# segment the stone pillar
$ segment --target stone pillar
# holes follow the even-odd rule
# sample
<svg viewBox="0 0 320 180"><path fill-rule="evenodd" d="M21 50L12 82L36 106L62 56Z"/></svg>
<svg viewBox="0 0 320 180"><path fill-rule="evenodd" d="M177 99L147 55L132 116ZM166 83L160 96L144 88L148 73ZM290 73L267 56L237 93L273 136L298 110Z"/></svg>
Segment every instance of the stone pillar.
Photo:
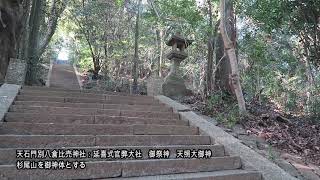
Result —
<svg viewBox="0 0 320 180"><path fill-rule="evenodd" d="M147 95L150 96L154 96L161 95L162 93L162 85L164 81L164 79L160 77L156 76L152 76L148 78L147 83Z"/></svg>
<svg viewBox="0 0 320 180"><path fill-rule="evenodd" d="M13 59L13 57L10 61L7 72L5 79L5 83L9 84L24 85L27 69L27 63L23 60L17 59Z"/></svg>
<svg viewBox="0 0 320 180"><path fill-rule="evenodd" d="M170 71L164 82L162 86L162 91L164 95L173 98L177 97L181 97L187 95L189 91L186 87L180 71L180 63L189 56L187 54L184 50L193 43L192 42L191 40L187 40L179 35L180 34L177 34L172 37L167 43L168 46L172 46L172 50L167 56L168 59L171 60L171 66Z"/></svg>

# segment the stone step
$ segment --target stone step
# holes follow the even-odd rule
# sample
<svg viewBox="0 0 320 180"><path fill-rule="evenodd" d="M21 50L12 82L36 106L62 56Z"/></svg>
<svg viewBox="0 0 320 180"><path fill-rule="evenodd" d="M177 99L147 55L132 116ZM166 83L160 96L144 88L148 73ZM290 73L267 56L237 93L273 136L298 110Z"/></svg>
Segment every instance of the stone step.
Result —
<svg viewBox="0 0 320 180"><path fill-rule="evenodd" d="M88 108L109 109L121 109L125 110L144 111L149 111L168 112L173 112L172 108L164 106L165 105L135 105L115 104L108 104L88 103L71 103L55 102L35 101L15 101L13 106L12 107L23 109L27 109L29 107L63 107L84 108Z"/></svg>
<svg viewBox="0 0 320 180"><path fill-rule="evenodd" d="M119 98L115 97L109 98L109 95L106 99L102 98L92 98L72 97L60 97L40 96L32 96L18 95L16 98L17 101L41 101L58 102L77 103L95 103L114 104L123 104L136 105L134 104L141 105L159 105L159 101L151 99L139 99L135 100L123 98Z"/></svg>
<svg viewBox="0 0 320 180"><path fill-rule="evenodd" d="M98 94L84 93L80 93L76 94L70 93L56 93L52 94L44 92L39 94L35 93L19 93L20 96L30 96L35 97L39 96L44 97L52 97L77 98L86 98L93 99L115 101L113 100L130 101L142 101L149 102L158 101L152 97L146 96L137 97L135 96L129 96L111 95Z"/></svg>
<svg viewBox="0 0 320 180"><path fill-rule="evenodd" d="M103 94L91 93L83 93L79 91L80 92L60 91L33 91L21 89L19 93L20 95L35 96L41 96L60 97L78 97L97 98L105 98L105 96L115 97L131 99L146 99L153 100L155 99L151 96L134 96L118 94L108 94L101 93Z"/></svg>
<svg viewBox="0 0 320 180"><path fill-rule="evenodd" d="M198 135L199 133L198 128L194 127L184 126L175 126L145 125L128 125L92 124L63 124L57 123L53 124L43 123L18 123L7 122L3 123L0 123L0 134L23 135Z"/></svg>
<svg viewBox="0 0 320 180"><path fill-rule="evenodd" d="M118 178L113 178L113 180L165 180L169 180L167 179L174 180L262 180L262 177L260 173L256 171L238 170L223 170L221 171L206 172L190 173L176 174L164 175L150 176L138 177ZM106 179L99 179L102 180L108 180Z"/></svg>
<svg viewBox="0 0 320 180"><path fill-rule="evenodd" d="M146 124L169 125L186 125L190 124L186 121L175 119L166 119L154 118L132 117L119 116L93 115L74 115L68 114L70 115L60 114L54 114L38 113L40 114L32 113L26 113L8 112L5 117L5 122L14 122L37 123L61 123L70 124L68 123L75 124L121 124L125 125L142 124Z"/></svg>
<svg viewBox="0 0 320 180"><path fill-rule="evenodd" d="M161 154L165 150L169 150L170 154L169 159L177 159L177 150L184 150L188 152L195 150L196 152L200 152L204 150L211 150L212 156L210 157L221 157L225 156L224 146L220 145L194 145L180 146L175 145L173 146L119 146L97 147L76 147L60 148L57 150L63 150L64 154L68 150L72 152L79 151L79 150L84 151L87 155L91 152L91 158L87 158L81 159L87 161L101 161L124 160L135 160L133 159L124 158L120 156L115 157L115 156L111 157L107 155L112 149L114 153L118 150L128 150L126 151L135 150L141 150L142 154L142 159L149 159L153 157L149 157L149 152L156 151ZM42 152L42 150L51 152L58 149L49 148L45 149L33 149L35 148L25 149L8 148L2 149L0 147L0 165L12 165L16 163L17 159L17 152L27 153L31 154L31 151L36 151L34 157L37 157L38 150ZM67 159L62 157L58 160L74 160L79 158L72 158ZM94 154L98 154L97 156L93 156ZM46 157L48 158L43 158L49 160L50 158ZM192 158L187 158L190 159Z"/></svg>
<svg viewBox="0 0 320 180"><path fill-rule="evenodd" d="M81 91L79 90L66 89L54 87L38 86L24 86L23 85L22 90L32 90L47 91L51 90L54 91L60 91L64 90L62 91L68 91L70 92Z"/></svg>
<svg viewBox="0 0 320 180"><path fill-rule="evenodd" d="M86 168L79 170L81 169L51 170L31 170L33 171L24 170L18 171L15 165L0 165L0 171L2 178L14 179L18 180L23 179L93 179L117 177L128 177L147 176L156 175L177 174L182 173L205 172L224 170L233 170L241 168L241 161L239 157L215 157L217 158L205 159L180 159L158 160L140 160L122 161L86 162Z"/></svg>
<svg viewBox="0 0 320 180"><path fill-rule="evenodd" d="M64 114L91 115L101 115L116 116L137 117L153 118L172 119L179 119L179 114L175 114L172 112L164 112L150 111L152 112L144 111L132 111L116 109L105 109L87 108L83 108L61 107L34 107L22 108L18 108L14 106L12 106L9 111L10 112L27 113L37 113L37 114L45 112L49 114Z"/></svg>
<svg viewBox="0 0 320 180"><path fill-rule="evenodd" d="M157 146L174 145L207 145L214 144L214 140L210 139L210 136L190 135L103 135L94 136L92 135L0 135L0 148L45 148L56 147L81 146L85 147L100 146L152 146L159 145Z"/></svg>
<svg viewBox="0 0 320 180"><path fill-rule="evenodd" d="M88 89L80 90L76 89L76 90L69 89L71 90L61 88L53 87L48 88L48 87L30 86L25 86L20 90L23 92L31 92L29 91L40 92L38 91L42 92L55 93L59 92L70 93L83 93L100 94L118 95L124 96L141 97L147 97L142 95L127 94L129 93L120 92L102 91L92 90Z"/></svg>

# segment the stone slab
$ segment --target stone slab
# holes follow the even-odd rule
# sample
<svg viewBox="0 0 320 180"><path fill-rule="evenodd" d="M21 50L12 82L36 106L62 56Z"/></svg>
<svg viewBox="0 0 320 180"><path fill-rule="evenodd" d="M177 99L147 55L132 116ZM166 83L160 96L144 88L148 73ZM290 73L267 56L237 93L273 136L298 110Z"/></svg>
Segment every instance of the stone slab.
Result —
<svg viewBox="0 0 320 180"><path fill-rule="evenodd" d="M0 122L4 120L5 114L9 109L9 108L15 99L21 87L22 86L10 84L3 84L0 88Z"/></svg>
<svg viewBox="0 0 320 180"><path fill-rule="evenodd" d="M150 105L152 106L157 105L155 106L159 105L159 102L158 102L154 100L142 100L144 99L136 100L132 100L128 99L130 100L124 99L112 99L110 100L106 100L102 103L109 104L119 104L136 105Z"/></svg>
<svg viewBox="0 0 320 180"><path fill-rule="evenodd" d="M156 112L138 111L121 111L121 112L120 116L131 117L151 118L168 119L179 119L179 114L168 113L162 112ZM99 109L97 114L104 113L102 112L107 110L99 111Z"/></svg>
<svg viewBox="0 0 320 180"><path fill-rule="evenodd" d="M122 99L124 100L118 99L120 100L115 99L111 100L98 99L90 98L74 98L70 97L68 98L64 98L65 100L65 102L76 103L97 103L114 104L126 104L133 105L137 104L142 105L155 105L159 103L155 101L151 101L147 100L148 101L142 100L130 100Z"/></svg>
<svg viewBox="0 0 320 180"><path fill-rule="evenodd" d="M149 176L139 177L119 178L113 178L113 180L169 180L167 179L174 180L262 180L261 174L255 171L234 170L226 170L222 171L205 172L191 173L183 173L179 174L163 175ZM105 179L100 179L103 180L107 180Z"/></svg>
<svg viewBox="0 0 320 180"><path fill-rule="evenodd" d="M199 133L198 128L186 126L175 126L153 125L124 125L102 124L72 124L50 123L20 123L6 122L4 123L0 123L0 134L21 135L198 135Z"/></svg>
<svg viewBox="0 0 320 180"><path fill-rule="evenodd" d="M88 124L63 124L57 123L53 124L43 123L0 123L0 134L4 134L27 135L133 135L135 126L106 125ZM182 129L179 131L183 133Z"/></svg>
<svg viewBox="0 0 320 180"><path fill-rule="evenodd" d="M61 97L57 97L43 96L34 96L22 95L18 95L16 99L18 101L42 101L57 102L65 102L65 98Z"/></svg>
<svg viewBox="0 0 320 180"><path fill-rule="evenodd" d="M181 119L188 121L192 125L197 127L206 134L215 139L219 143L225 146L226 151L231 155L240 156L245 167L253 167L260 172L261 172L265 180L297 180L275 164L271 162L248 147L242 144L241 141L235 138L231 135L224 131L222 129L207 121L203 118L193 112L180 112ZM160 100L161 102L166 104L172 107L176 107L177 101L171 105L172 101L164 101Z"/></svg>
<svg viewBox="0 0 320 180"><path fill-rule="evenodd" d="M121 101L129 100L133 101L138 100L142 100L148 102L152 102L156 100L152 97L146 96L125 96L117 95L97 94L91 93L71 92L59 92L50 91L52 92L42 91L35 91L25 90L21 90L20 93L21 95L30 96L40 96L59 97L66 97L85 98L103 99L110 100L123 100Z"/></svg>
<svg viewBox="0 0 320 180"><path fill-rule="evenodd" d="M37 91L23 90L19 93L22 95L33 96L42 96L59 97L80 97L95 98L99 98L104 99L105 97L105 95L101 94L86 93L74 92L55 92Z"/></svg>
<svg viewBox="0 0 320 180"><path fill-rule="evenodd" d="M180 120L169 119L149 118L145 118L117 116L97 115L96 116L90 115L83 115L61 114L31 113L26 113L8 112L5 116L5 122L14 122L37 123L48 123L83 124L111 124L120 125L120 124L124 125L143 124L166 125L179 125L188 126L188 122Z"/></svg>
<svg viewBox="0 0 320 180"><path fill-rule="evenodd" d="M57 115L49 115L45 113L38 114L32 113L24 113L8 112L5 117L5 121L8 122L17 122L36 123L65 123L84 124L94 124L94 116L76 115L68 115L68 116L61 114L62 115L55 114Z"/></svg>
<svg viewBox="0 0 320 180"><path fill-rule="evenodd" d="M110 99L98 98L75 97L66 97L46 96L38 96L22 95L18 95L17 98L18 101L41 101L58 102L77 103L96 103L115 104L123 104L136 105L134 104L141 105L155 105L159 104L156 100L143 99L134 100L136 99L130 99L122 98L124 99L113 97L115 98Z"/></svg>
<svg viewBox="0 0 320 180"><path fill-rule="evenodd" d="M24 170L18 171L14 165L0 165L0 179L7 180L12 180L10 179L19 180L42 180L47 179L45 180L76 179L95 179L108 178L117 177L121 176L122 164L121 162L117 162L111 161L113 162L104 161L106 162L86 162L86 169L80 169L74 170L76 169L53 170Z"/></svg>
<svg viewBox="0 0 320 180"><path fill-rule="evenodd" d="M193 162L189 165L187 160L161 160L147 161L143 160L139 161L128 161L114 162L116 161L87 162L87 167L83 170L43 170L21 171L17 171L14 165L4 165L0 166L0 177L3 179L14 179L19 180L32 179L36 180L41 179L97 179L117 177L129 177L138 176L135 174L152 175L159 175L173 173L177 175L166 175L167 179L213 179L207 177L214 177L215 180L234 180L230 177L236 177L237 180L244 180L244 178L245 177L250 177L245 180L260 180L261 178L258 173L245 171L235 171L240 163L239 158L229 157L231 158L225 158L227 162L220 164L222 158L216 158L205 160L189 160ZM218 172L223 166L233 170L226 171L226 170ZM147 177L141 177L138 179L151 179ZM197 171L204 172L190 174ZM251 174L251 176L244 176L246 174ZM164 166L168 166L168 168L161 168ZM133 166L138 163L137 167ZM209 172L211 171L218 171L216 172ZM224 178L229 176L228 179Z"/></svg>
<svg viewBox="0 0 320 180"><path fill-rule="evenodd" d="M76 90L67 90L63 89L49 88L34 86L24 86L22 90L21 89L21 94L38 95L60 96L64 97L69 95L78 97L82 95L88 97L96 97L107 96L111 98L113 97L118 98L116 97L124 98L139 99L143 99L154 100L154 97L139 95L135 95L125 94L121 93L104 91L103 92L97 91L99 92L94 92L88 91L88 92Z"/></svg>
<svg viewBox="0 0 320 180"><path fill-rule="evenodd" d="M49 114L68 114L87 115L95 115L97 111L97 109L93 108L82 108L64 107L57 107L43 106L39 107L33 106L26 106L21 108L14 105L12 106L11 106L9 110L10 112L27 113L41 113L45 112ZM106 112L106 114L115 115L120 115L120 110L117 114L115 110L114 111L110 111Z"/></svg>
<svg viewBox="0 0 320 180"><path fill-rule="evenodd" d="M55 148L70 146L94 146L95 140L94 142L95 138L94 136L80 135L27 135L29 136L23 135L0 135L0 148L30 148L35 147L40 148L44 148L57 147Z"/></svg>
<svg viewBox="0 0 320 180"><path fill-rule="evenodd" d="M157 101L153 98L155 97L145 96L130 96L114 95L104 95L106 96L106 100L118 100L116 99L121 100L133 100L137 101L138 100L142 100L148 102L148 101L150 102Z"/></svg>
<svg viewBox="0 0 320 180"><path fill-rule="evenodd" d="M210 137L206 136L190 135L142 135L126 136L120 135L118 136L96 136L96 145L99 146L154 146L175 145L207 145L214 144L214 141L211 140Z"/></svg>
<svg viewBox="0 0 320 180"><path fill-rule="evenodd" d="M13 104L18 107L20 108L32 106L40 107L43 106L60 107L65 107L82 108L96 108L103 109L103 104L93 103L72 103L54 102L36 101L15 101Z"/></svg>
<svg viewBox="0 0 320 180"><path fill-rule="evenodd" d="M73 147L106 146L154 146L177 145L211 145L215 143L208 136L188 135L99 135L95 136L89 135L27 135L0 135L0 148L39 148L62 147Z"/></svg>
<svg viewBox="0 0 320 180"><path fill-rule="evenodd" d="M164 112L168 111L169 112L173 112L171 108L165 106L160 104L156 105L136 105L116 104L109 104L89 103L70 103L56 102L36 101L16 101L12 104L17 107L21 108L34 107L48 106L55 107L64 107L83 108L87 108L108 109L118 109L136 111L159 111Z"/></svg>
<svg viewBox="0 0 320 180"><path fill-rule="evenodd" d="M164 135L168 134L175 135L198 135L199 133L199 132L198 128L194 127L184 126L164 126L146 125L135 125L133 131L134 131L133 133L137 135L143 135L147 134L152 135Z"/></svg>
<svg viewBox="0 0 320 180"><path fill-rule="evenodd" d="M118 109L134 111L149 111L166 112L173 112L172 108L167 107L163 105L134 105L116 104L104 104L104 109L114 109L116 107Z"/></svg>
<svg viewBox="0 0 320 180"><path fill-rule="evenodd" d="M80 92L80 90L76 89L67 89L56 87L51 87L35 86L23 86L23 88L21 89L26 90L32 90L47 91L65 91L65 92L69 91L76 92Z"/></svg>
<svg viewBox="0 0 320 180"><path fill-rule="evenodd" d="M145 118L127 117L113 116L115 117L109 116L97 116L96 114L95 119L95 123L98 124L141 124L168 125L182 125L187 126L189 125L188 122L180 120L176 120L170 119L171 120L165 119L159 119Z"/></svg>
<svg viewBox="0 0 320 180"><path fill-rule="evenodd" d="M33 86L23 86L23 91L44 91L48 93L64 92L67 93L73 92L77 93L81 92L82 93L92 93L97 94L114 95L118 96L135 97L141 97L146 98L147 96L131 94L123 93L124 92L119 92L101 91L91 90L87 89L83 90L67 89L54 87L47 88L49 87ZM148 97L151 98L153 97Z"/></svg>
<svg viewBox="0 0 320 180"><path fill-rule="evenodd" d="M135 161L129 161L123 164L123 170L122 177L143 176L157 175L166 174L186 173L197 172L203 172L223 170L230 170L239 169L241 166L241 162L240 158L236 157L215 157L217 158L205 159L191 159L186 160L184 159L162 160Z"/></svg>
<svg viewBox="0 0 320 180"><path fill-rule="evenodd" d="M188 107L179 103L178 103L175 101L167 97L162 95L154 96L156 97L154 98L158 100L169 107L173 108L174 112L184 112L192 110Z"/></svg>

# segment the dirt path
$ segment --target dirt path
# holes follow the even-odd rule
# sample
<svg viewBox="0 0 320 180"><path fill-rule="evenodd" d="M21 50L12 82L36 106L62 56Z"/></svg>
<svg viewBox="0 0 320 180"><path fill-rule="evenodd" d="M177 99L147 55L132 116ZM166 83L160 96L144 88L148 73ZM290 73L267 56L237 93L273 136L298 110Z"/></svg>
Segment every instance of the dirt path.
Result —
<svg viewBox="0 0 320 180"><path fill-rule="evenodd" d="M50 80L50 87L56 87L66 89L80 89L80 88L74 69L72 65L64 64L54 64L52 68L52 74Z"/></svg>

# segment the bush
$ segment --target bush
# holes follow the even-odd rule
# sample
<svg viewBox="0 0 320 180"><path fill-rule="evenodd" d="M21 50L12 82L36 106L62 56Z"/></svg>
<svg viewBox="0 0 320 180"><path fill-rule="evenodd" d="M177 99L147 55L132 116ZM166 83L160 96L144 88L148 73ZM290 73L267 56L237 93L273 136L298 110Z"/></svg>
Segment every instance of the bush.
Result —
<svg viewBox="0 0 320 180"><path fill-rule="evenodd" d="M229 95L228 93L220 92L216 92L215 94L210 96L208 99L208 111L214 112L213 115L220 123L222 123L228 127L233 127L240 119L239 113L239 109L236 101L233 96Z"/></svg>

